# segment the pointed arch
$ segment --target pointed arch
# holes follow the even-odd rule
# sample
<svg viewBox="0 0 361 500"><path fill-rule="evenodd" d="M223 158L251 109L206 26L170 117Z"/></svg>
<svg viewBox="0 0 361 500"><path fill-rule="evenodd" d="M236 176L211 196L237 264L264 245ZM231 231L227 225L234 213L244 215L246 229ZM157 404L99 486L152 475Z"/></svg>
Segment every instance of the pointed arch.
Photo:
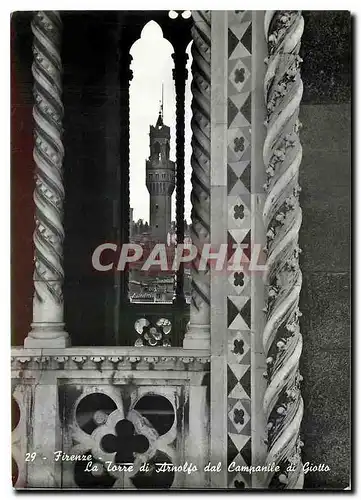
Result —
<svg viewBox="0 0 361 500"><path fill-rule="evenodd" d="M133 73L133 78L130 85L130 205L136 207L136 211L141 211L136 215L148 220L149 214L149 195L145 183L139 183L138 179L144 177L145 163L146 159L152 154L161 156L161 148L154 144L154 149L149 152L149 125L155 125L159 112L159 103L162 92L162 84L164 84L164 123L170 127L171 136L169 156L174 158L176 137L175 124L175 91L172 72L174 64L171 56L174 51L172 44L164 37L162 29L156 21L152 20L144 25L139 39L134 42L130 49L130 54L132 58L131 69Z"/></svg>

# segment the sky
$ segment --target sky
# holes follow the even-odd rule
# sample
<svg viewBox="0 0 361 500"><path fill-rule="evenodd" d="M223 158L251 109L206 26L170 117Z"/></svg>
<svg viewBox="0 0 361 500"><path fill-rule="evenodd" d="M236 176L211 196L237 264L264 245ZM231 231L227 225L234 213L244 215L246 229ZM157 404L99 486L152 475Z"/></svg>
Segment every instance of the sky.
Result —
<svg viewBox="0 0 361 500"><path fill-rule="evenodd" d="M174 63L171 55L174 51L172 45L164 38L160 26L152 20L143 29L140 39L135 42L130 51L133 58L131 65L133 76L130 86L130 205L134 210L132 218L136 221L141 218L149 222L149 194L145 184L146 160L149 156L149 125L155 125L159 112L162 89L164 83L164 123L171 128L170 159L176 161L175 139L176 107L174 81L172 75L172 70ZM191 56L188 60L188 79L186 85L185 113L185 217L190 223L190 212L191 208L190 199L191 184L190 180L191 172L190 162L191 150L191 130L190 126L191 112L191 92L190 88L191 78ZM172 220L175 220L175 190L172 197ZM190 45L187 50L190 57Z"/></svg>

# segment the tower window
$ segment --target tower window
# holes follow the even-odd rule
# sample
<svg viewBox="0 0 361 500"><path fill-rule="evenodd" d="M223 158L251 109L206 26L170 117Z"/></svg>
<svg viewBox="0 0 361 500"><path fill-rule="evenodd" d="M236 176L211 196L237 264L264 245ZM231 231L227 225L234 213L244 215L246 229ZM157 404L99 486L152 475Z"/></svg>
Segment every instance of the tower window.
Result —
<svg viewBox="0 0 361 500"><path fill-rule="evenodd" d="M157 142L155 142L153 148L153 153L157 160L159 160L160 156L161 148L160 149L160 144Z"/></svg>
<svg viewBox="0 0 361 500"><path fill-rule="evenodd" d="M156 209L160 208L159 207L158 204L155 205Z"/></svg>

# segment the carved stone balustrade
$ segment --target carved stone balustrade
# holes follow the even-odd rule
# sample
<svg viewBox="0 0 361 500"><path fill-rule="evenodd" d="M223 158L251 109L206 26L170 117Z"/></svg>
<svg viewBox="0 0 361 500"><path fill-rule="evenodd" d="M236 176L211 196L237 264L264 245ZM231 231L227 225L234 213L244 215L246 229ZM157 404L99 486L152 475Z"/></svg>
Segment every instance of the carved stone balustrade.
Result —
<svg viewBox="0 0 361 500"><path fill-rule="evenodd" d="M16 488L88 488L92 486L117 489L147 487L149 481L162 488L201 487L208 482L203 469L208 456L208 413L207 390L210 356L208 351L165 347L76 347L64 349L31 349L15 348L11 351L13 414L19 416L13 423L13 481ZM139 468L144 463L167 462L176 466L186 461L197 463L200 472L196 474L171 473L151 474L150 478ZM128 439L136 454L126 446L128 463L134 458L134 472L126 474L115 472L107 473L106 461L116 464L126 458L120 456L125 449L121 442ZM85 470L88 462L55 460L56 452L89 456L99 470Z"/></svg>
<svg viewBox="0 0 361 500"><path fill-rule="evenodd" d="M138 372L149 371L157 371L167 370L185 373L185 378L189 377L189 372L207 372L210 359L209 350L185 350L181 348L147 347L76 347L65 349L25 349L19 348L12 348L12 358L11 362L12 378L25 383L27 379L35 379L43 377L45 372L57 372L53 375L57 378L65 378L70 379L81 370L81 378L99 378L99 373L109 378L109 372L123 376L125 372L132 372L132 377L137 378L143 375ZM147 373L147 377L153 376Z"/></svg>

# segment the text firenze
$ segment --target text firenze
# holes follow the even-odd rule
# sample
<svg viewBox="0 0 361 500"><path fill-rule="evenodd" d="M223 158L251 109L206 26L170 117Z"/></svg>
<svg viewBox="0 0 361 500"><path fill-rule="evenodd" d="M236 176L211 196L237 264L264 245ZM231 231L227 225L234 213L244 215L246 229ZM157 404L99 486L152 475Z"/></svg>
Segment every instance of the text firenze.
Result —
<svg viewBox="0 0 361 500"><path fill-rule="evenodd" d="M195 268L199 271L206 271L210 268L219 271L240 272L238 271L255 272L266 272L265 257L261 245L257 244L250 245L244 244L222 244L215 248L210 244L205 244L200 248L192 244L181 244L170 247L162 243L155 244L151 249L144 249L141 245L134 243L125 244L120 247L113 243L105 243L98 246L92 254L92 265L97 271L104 272L114 270L123 271L127 269L136 268L142 271L150 271L155 270L168 272L178 270L180 266Z"/></svg>
<svg viewBox="0 0 361 500"><path fill-rule="evenodd" d="M87 462L84 469L85 472L101 472L105 469L109 472L135 472L135 467L133 463L116 464L111 461L106 461L103 463L94 463L93 458L91 454L67 454L59 450L54 452L54 459L57 463L58 461L75 462ZM171 463L161 462L152 465L148 463L144 463L140 466L139 471L149 473L155 467L155 473L166 472L181 472L191 474L200 470L196 464L186 462L179 465L175 465ZM263 472L267 473L280 471L280 467L274 463L258 466L241 465L231 461L227 468L227 472L241 472L249 474ZM303 466L303 470L305 474L312 472L328 472L332 469L325 463L313 464L307 461ZM223 470L221 462L215 464L209 463L202 468L206 472L217 473ZM287 472L291 472L296 470L296 464L290 463L287 468Z"/></svg>

